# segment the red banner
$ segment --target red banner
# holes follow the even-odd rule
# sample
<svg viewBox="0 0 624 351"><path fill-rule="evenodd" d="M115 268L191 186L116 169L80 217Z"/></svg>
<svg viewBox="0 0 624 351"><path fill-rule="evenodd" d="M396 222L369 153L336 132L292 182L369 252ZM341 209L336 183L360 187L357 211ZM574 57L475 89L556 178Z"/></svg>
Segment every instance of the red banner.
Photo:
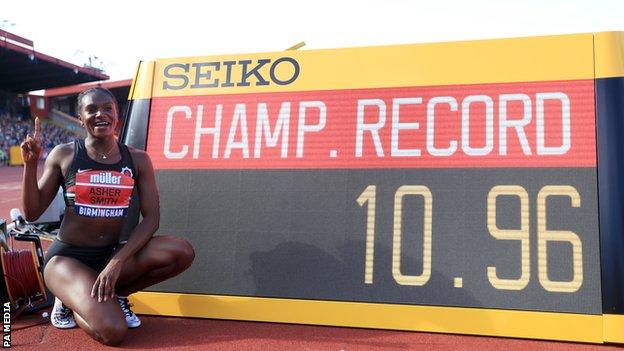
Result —
<svg viewBox="0 0 624 351"><path fill-rule="evenodd" d="M350 168L457 168L486 167L596 167L594 93L593 80L548 82L322 91L153 98L151 109L147 148L156 169L255 169Z"/></svg>

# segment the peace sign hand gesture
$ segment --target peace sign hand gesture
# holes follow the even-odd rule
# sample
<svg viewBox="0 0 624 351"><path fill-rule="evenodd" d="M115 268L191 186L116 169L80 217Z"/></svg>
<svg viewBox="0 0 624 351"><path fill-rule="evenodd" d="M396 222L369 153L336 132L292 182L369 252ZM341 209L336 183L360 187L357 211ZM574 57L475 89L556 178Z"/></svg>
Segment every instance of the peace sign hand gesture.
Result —
<svg viewBox="0 0 624 351"><path fill-rule="evenodd" d="M38 116L35 120L35 132L33 137L29 133L25 140L21 144L21 152L23 160L27 164L32 164L37 162L40 156L42 148L40 139L41 137L40 122Z"/></svg>

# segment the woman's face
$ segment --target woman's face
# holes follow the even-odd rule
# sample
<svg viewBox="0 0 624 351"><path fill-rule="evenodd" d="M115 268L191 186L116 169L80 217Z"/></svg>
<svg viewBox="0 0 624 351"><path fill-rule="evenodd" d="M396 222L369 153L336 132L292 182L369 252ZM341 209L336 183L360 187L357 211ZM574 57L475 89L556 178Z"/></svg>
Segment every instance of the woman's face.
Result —
<svg viewBox="0 0 624 351"><path fill-rule="evenodd" d="M99 91L95 91L82 97L80 108L80 118L88 134L97 138L102 138L115 134L118 121L118 116L116 102L106 93Z"/></svg>

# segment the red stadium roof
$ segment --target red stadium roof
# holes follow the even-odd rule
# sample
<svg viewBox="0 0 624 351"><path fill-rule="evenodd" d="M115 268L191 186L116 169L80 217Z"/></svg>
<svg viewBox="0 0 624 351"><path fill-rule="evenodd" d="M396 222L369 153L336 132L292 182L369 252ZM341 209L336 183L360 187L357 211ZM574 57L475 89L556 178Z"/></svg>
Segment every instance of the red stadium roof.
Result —
<svg viewBox="0 0 624 351"><path fill-rule="evenodd" d="M48 97L68 95L77 94L89 88L99 86L109 89L112 89L122 87L128 87L132 84L132 79L124 79L126 80L108 81L102 81L79 84L57 88L45 89L44 96Z"/></svg>
<svg viewBox="0 0 624 351"><path fill-rule="evenodd" d="M94 68L81 67L39 52L35 51L32 41L0 29L0 90L7 90L19 93L24 93L30 91L81 83L109 79L107 75Z"/></svg>

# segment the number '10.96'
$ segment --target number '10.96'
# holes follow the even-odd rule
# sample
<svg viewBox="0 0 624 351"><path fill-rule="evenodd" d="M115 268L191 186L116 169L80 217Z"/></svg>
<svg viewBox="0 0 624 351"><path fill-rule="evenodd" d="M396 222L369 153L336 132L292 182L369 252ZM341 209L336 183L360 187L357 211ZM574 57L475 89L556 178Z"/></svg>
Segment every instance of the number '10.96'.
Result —
<svg viewBox="0 0 624 351"><path fill-rule="evenodd" d="M433 196L428 187L421 185L403 185L397 189L394 197L393 228L392 271L393 278L399 285L424 286L431 278L432 244ZM537 254L538 280L546 291L571 293L577 291L583 282L582 244L578 235L572 231L547 229L547 198L551 196L562 196L569 197L571 206L577 208L581 205L580 195L574 187L566 185L546 185L537 194ZM523 290L530 282L530 225L529 196L525 188L518 185L499 185L492 188L487 195L487 227L490 235L499 240L515 240L521 242L520 267L520 278L499 278L495 267L487 267L488 280L494 288L504 290ZM403 199L407 196L421 196L424 201L423 222L422 273L418 275L406 275L401 273L402 212ZM373 284L376 201L376 185L368 185L356 200L360 206L367 204L366 248L364 283ZM568 281L556 281L549 279L547 246L548 242L569 242L572 246L572 279ZM497 200L498 196L511 196L518 197L520 201L520 229L502 229L497 226Z"/></svg>

